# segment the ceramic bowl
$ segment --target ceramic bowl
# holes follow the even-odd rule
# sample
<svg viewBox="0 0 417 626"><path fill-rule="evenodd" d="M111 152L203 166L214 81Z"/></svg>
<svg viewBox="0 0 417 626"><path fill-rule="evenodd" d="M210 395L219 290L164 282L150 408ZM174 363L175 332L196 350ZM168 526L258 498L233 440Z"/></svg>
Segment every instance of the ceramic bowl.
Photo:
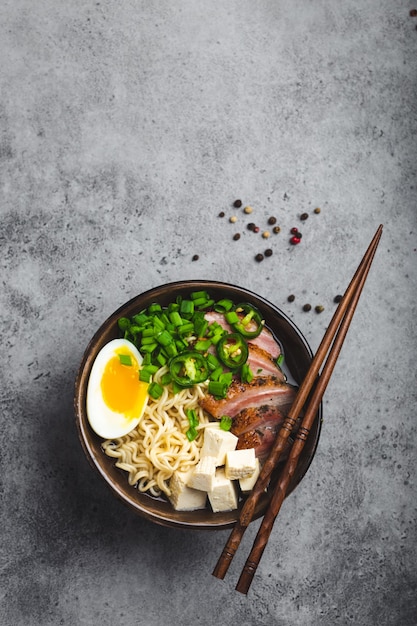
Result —
<svg viewBox="0 0 417 626"><path fill-rule="evenodd" d="M177 512L165 498L156 498L140 492L128 484L126 473L115 467L114 460L103 453L101 446L102 440L94 433L89 424L86 412L86 396L88 380L93 363L100 349L109 341L120 336L117 321L119 317L129 317L155 302L167 305L179 295L188 296L191 292L205 289L216 300L226 297L236 302L249 302L256 306L262 314L266 325L275 335L282 347L289 380L299 384L305 376L312 358L312 353L306 340L298 328L282 311L262 297L242 287L215 281L182 281L162 285L140 294L124 304L109 317L97 331L86 348L76 380L74 404L76 421L80 442L93 469L99 473L114 495L139 515L153 522L164 525L189 529L224 529L232 527L238 516L238 510L220 513L214 513L207 509L190 512ZM287 494L291 493L303 478L314 456L319 439L322 417L322 407L320 406ZM265 493L257 507L254 518L255 520L264 514L270 495Z"/></svg>

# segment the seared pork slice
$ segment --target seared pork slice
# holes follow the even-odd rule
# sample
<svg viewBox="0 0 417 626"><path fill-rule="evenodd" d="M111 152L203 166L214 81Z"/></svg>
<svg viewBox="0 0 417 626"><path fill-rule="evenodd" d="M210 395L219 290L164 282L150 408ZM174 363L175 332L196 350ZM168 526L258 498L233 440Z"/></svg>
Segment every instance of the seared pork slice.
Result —
<svg viewBox="0 0 417 626"><path fill-rule="evenodd" d="M256 456L262 464L267 458L275 441L278 431L273 429L266 428L261 432L255 431L255 430L247 432L239 436L236 449L243 449L254 448ZM287 440L285 447L281 455L279 463L287 459L289 451L291 447L291 443Z"/></svg>
<svg viewBox="0 0 417 626"><path fill-rule="evenodd" d="M285 380L285 377L275 360L271 357L270 353L260 347L256 344L250 342L248 343L249 353L247 361L251 370L255 376L260 376L273 375L282 380Z"/></svg>
<svg viewBox="0 0 417 626"><path fill-rule="evenodd" d="M258 376L253 379L251 383L243 383L235 378L228 390L227 397L219 400L209 394L200 400L200 406L215 418L219 418L223 415L227 415L232 418L246 408L252 406L258 407L264 405L280 406L291 404L295 396L295 388L275 376Z"/></svg>
<svg viewBox="0 0 417 626"><path fill-rule="evenodd" d="M272 359L277 359L281 352L280 347L270 330L264 327L259 336L250 340L250 342L269 353ZM211 311L205 313L205 319L210 323L216 322L222 326L229 333L233 332L232 327L225 321L223 314Z"/></svg>
<svg viewBox="0 0 417 626"><path fill-rule="evenodd" d="M255 455L263 461L268 455L284 420L285 414L289 410L290 405L280 407L280 409L270 405L265 405L258 407L249 407L245 409L233 418L233 422L231 432L238 437L237 449L255 448ZM288 443L286 450L290 447ZM286 455L281 458L284 459Z"/></svg>
<svg viewBox="0 0 417 626"><path fill-rule="evenodd" d="M231 431L234 435L239 436L250 431L260 429L260 428L281 426L284 420L284 411L275 406L266 404L257 407L253 406L244 409L239 413L233 417Z"/></svg>

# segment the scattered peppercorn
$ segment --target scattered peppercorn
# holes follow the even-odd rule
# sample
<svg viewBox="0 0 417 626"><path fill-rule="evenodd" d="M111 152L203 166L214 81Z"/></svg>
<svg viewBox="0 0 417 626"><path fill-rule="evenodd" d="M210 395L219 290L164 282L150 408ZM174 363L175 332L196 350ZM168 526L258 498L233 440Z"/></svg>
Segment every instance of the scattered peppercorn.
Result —
<svg viewBox="0 0 417 626"><path fill-rule="evenodd" d="M237 217L235 216L231 216L229 220L231 223L235 223L237 221Z"/></svg>
<svg viewBox="0 0 417 626"><path fill-rule="evenodd" d="M311 308L312 308L310 304L304 304L303 307L303 311L307 312L311 310Z"/></svg>
<svg viewBox="0 0 417 626"><path fill-rule="evenodd" d="M270 235L269 231L265 231L262 233L262 237L265 238L269 238L270 236Z"/></svg>
<svg viewBox="0 0 417 626"><path fill-rule="evenodd" d="M335 303L339 303L342 299L343 296L339 294L334 297L334 301Z"/></svg>
<svg viewBox="0 0 417 626"><path fill-rule="evenodd" d="M259 253L255 256L255 260L258 262L260 262L264 260L264 255L260 253Z"/></svg>
<svg viewBox="0 0 417 626"><path fill-rule="evenodd" d="M281 230L282 229L278 226L276 226L273 228L273 232L276 234L278 234Z"/></svg>
<svg viewBox="0 0 417 626"><path fill-rule="evenodd" d="M293 302L295 299L295 295L291 294L290 294L287 299L289 303L290 302Z"/></svg>
<svg viewBox="0 0 417 626"><path fill-rule="evenodd" d="M252 207L248 206L247 205L244 209L244 213L247 214L251 214L253 210Z"/></svg>
<svg viewBox="0 0 417 626"><path fill-rule="evenodd" d="M290 243L293 245L297 245L301 242L301 238L298 238L300 237L294 235L290 240Z"/></svg>
<svg viewBox="0 0 417 626"><path fill-rule="evenodd" d="M269 225L273 225L276 224L277 220L275 217L271 216L270 218L269 216L268 223Z"/></svg>
<svg viewBox="0 0 417 626"><path fill-rule="evenodd" d="M233 237L233 241L234 240L236 241L240 239L240 233L236 233Z"/></svg>
<svg viewBox="0 0 417 626"><path fill-rule="evenodd" d="M298 231L298 228L297 227L293 227L290 232L295 235L297 235Z"/></svg>
<svg viewBox="0 0 417 626"><path fill-rule="evenodd" d="M272 256L273 252L272 249L268 248L269 249L266 249L264 253L266 257L268 257Z"/></svg>
<svg viewBox="0 0 417 626"><path fill-rule="evenodd" d="M316 313L318 313L318 314L324 311L324 307L321 305L317 305L315 308Z"/></svg>
<svg viewBox="0 0 417 626"><path fill-rule="evenodd" d="M234 201L233 206L236 208L240 208L242 205L242 201L239 199L238 199Z"/></svg>
<svg viewBox="0 0 417 626"><path fill-rule="evenodd" d="M308 219L309 216L308 213L305 212L300 215L300 220L304 221Z"/></svg>
<svg viewBox="0 0 417 626"><path fill-rule="evenodd" d="M417 15L417 9L411 9L409 14L410 14L411 17L416 17Z"/></svg>
<svg viewBox="0 0 417 626"><path fill-rule="evenodd" d="M248 223L247 228L249 230L253 231L255 227L255 224L251 222L252 223Z"/></svg>
<svg viewBox="0 0 417 626"><path fill-rule="evenodd" d="M195 254L194 256L193 254L192 261L196 261L199 260L199 255Z"/></svg>
<svg viewBox="0 0 417 626"><path fill-rule="evenodd" d="M226 214L222 211L221 211L218 216L221 218L223 218L225 215Z"/></svg>
<svg viewBox="0 0 417 626"><path fill-rule="evenodd" d="M317 206L314 210L314 211L315 214L319 214L321 211L322 210L318 207Z"/></svg>
<svg viewBox="0 0 417 626"><path fill-rule="evenodd" d="M253 232L258 233L260 229L258 228L260 227L256 226L253 228Z"/></svg>

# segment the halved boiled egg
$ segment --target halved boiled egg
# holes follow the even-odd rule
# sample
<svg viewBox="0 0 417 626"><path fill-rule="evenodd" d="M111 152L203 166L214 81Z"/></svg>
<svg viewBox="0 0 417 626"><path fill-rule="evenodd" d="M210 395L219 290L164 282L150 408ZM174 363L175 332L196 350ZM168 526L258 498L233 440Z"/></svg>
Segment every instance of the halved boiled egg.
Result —
<svg viewBox="0 0 417 626"><path fill-rule="evenodd" d="M130 341L123 339L115 339L106 344L97 355L90 374L87 390L86 406L88 420L92 428L101 438L108 439L122 437L136 427L142 416L148 400L148 383L139 380L139 371L143 359L136 347Z"/></svg>

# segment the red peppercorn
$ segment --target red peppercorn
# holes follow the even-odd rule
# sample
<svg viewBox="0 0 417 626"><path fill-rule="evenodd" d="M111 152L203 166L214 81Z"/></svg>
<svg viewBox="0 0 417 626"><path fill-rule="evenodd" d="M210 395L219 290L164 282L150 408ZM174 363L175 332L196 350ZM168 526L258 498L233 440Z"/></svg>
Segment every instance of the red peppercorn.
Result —
<svg viewBox="0 0 417 626"><path fill-rule="evenodd" d="M298 228L297 227L293 227L290 232L295 235L297 235L298 231Z"/></svg>
<svg viewBox="0 0 417 626"><path fill-rule="evenodd" d="M253 232L258 233L260 229L258 226L256 226L253 228Z"/></svg>
<svg viewBox="0 0 417 626"><path fill-rule="evenodd" d="M290 239L290 243L293 245L296 245L300 243L301 242L301 238L297 237L298 236L294 236Z"/></svg>

